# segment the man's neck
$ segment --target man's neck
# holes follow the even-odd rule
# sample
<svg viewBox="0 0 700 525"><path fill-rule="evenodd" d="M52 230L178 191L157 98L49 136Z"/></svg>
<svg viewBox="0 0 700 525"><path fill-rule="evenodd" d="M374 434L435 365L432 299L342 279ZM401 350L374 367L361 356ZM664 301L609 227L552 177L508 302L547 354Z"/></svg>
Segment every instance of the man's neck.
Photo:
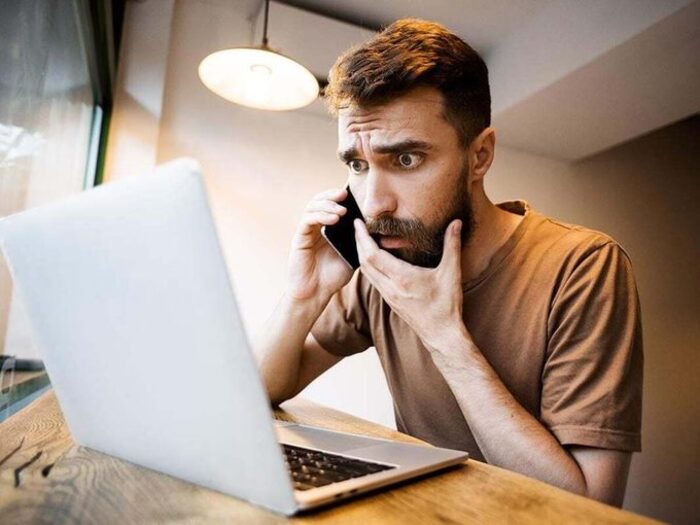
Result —
<svg viewBox="0 0 700 525"><path fill-rule="evenodd" d="M488 266L493 256L504 243L508 240L522 220L523 216L508 212L495 205L483 194L480 199L474 199L473 206L475 229L468 244L462 248L461 262L462 276L462 282L470 281L482 273Z"/></svg>

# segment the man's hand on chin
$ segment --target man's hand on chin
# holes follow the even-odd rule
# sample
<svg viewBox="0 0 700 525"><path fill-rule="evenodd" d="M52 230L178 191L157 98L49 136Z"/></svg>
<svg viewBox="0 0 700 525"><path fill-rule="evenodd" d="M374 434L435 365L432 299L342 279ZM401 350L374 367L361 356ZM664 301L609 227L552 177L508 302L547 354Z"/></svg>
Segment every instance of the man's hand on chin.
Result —
<svg viewBox="0 0 700 525"><path fill-rule="evenodd" d="M463 293L461 283L461 240L460 235L462 224L460 220L453 220L446 230L441 263L435 268L424 268L412 265L395 257L388 252L379 248L368 232L363 221L355 220L355 235L362 272L390 306L415 332L431 353L450 346L448 342L460 337L469 337L462 318Z"/></svg>

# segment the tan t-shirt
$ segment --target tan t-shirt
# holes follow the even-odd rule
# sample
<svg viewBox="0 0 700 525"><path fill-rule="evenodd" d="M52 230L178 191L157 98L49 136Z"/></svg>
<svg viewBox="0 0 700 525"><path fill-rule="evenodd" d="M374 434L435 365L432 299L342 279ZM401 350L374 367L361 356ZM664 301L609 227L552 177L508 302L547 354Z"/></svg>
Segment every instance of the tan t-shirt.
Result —
<svg viewBox="0 0 700 525"><path fill-rule="evenodd" d="M642 342L639 301L629 258L616 242L602 233L559 222L534 212L522 200L500 204L502 208L525 216L511 236L496 252L485 270L477 277L464 284L464 322L480 351L518 402L556 436L560 443L629 451L641 450ZM311 332L324 349L338 356L348 356L375 346L391 391L398 429L435 445L468 451L475 459L484 459L452 392L414 331L394 312L359 270L348 284L334 296Z"/></svg>

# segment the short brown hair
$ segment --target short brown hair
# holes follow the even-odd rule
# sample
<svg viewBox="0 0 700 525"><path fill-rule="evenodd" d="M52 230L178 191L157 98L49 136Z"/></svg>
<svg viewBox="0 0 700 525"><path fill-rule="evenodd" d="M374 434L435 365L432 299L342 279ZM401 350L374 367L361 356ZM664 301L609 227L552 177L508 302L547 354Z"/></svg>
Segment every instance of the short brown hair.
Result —
<svg viewBox="0 0 700 525"><path fill-rule="evenodd" d="M440 24L417 19L401 19L388 26L370 40L349 50L339 57L329 73L329 83L324 93L331 114L337 115L338 110L351 104L371 106L384 103L418 86L428 86L436 88L442 93L444 101L444 117L456 129L462 144L466 146L491 123L491 104L487 66L478 53L465 42Z"/></svg>

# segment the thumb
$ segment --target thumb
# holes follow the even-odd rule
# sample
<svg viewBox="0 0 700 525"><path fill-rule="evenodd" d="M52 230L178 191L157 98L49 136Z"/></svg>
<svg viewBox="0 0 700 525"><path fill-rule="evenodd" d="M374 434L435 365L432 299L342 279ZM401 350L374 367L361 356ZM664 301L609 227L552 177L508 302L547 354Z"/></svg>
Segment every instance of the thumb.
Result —
<svg viewBox="0 0 700 525"><path fill-rule="evenodd" d="M462 221L458 219L451 222L445 232L445 236L443 246L443 252L440 267L447 266L451 267L460 266L461 252L461 237Z"/></svg>

